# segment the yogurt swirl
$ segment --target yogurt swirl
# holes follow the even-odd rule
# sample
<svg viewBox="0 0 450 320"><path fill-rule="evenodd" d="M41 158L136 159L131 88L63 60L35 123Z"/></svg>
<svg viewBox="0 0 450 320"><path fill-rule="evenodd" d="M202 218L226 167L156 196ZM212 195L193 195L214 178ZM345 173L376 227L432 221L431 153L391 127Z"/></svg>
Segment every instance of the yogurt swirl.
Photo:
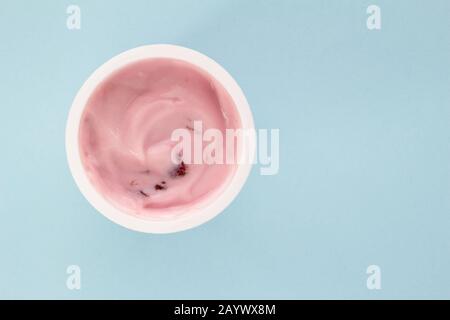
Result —
<svg viewBox="0 0 450 320"><path fill-rule="evenodd" d="M104 80L94 91L87 104L80 123L79 140L81 160L91 182L100 194L117 207L132 214L141 215L163 215L171 212L175 208L196 205L206 198L218 192L234 173L236 166L231 164L186 164L181 153L177 164L172 162L171 153L177 142L171 140L172 132L177 129L184 128L190 131L192 136L200 134L193 129L193 121L201 121L204 129L214 128L220 130L225 137L225 129L237 129L241 127L240 119L233 101L221 84L206 72L191 64L180 60L170 59L146 59L131 64L117 71Z"/></svg>

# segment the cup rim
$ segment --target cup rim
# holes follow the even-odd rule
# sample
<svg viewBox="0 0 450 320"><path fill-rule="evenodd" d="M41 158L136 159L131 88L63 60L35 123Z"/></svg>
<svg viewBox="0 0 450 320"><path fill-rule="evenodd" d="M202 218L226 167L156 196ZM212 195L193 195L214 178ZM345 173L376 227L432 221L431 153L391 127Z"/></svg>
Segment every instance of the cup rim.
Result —
<svg viewBox="0 0 450 320"><path fill-rule="evenodd" d="M79 189L83 195L94 208L107 218L115 223L132 230L147 233L173 233L193 228L207 222L219 214L231 203L241 190L249 175L255 154L256 144L256 137L252 134L246 141L246 146L243 150L243 156L250 160L236 166L236 170L231 178L216 197L202 208L188 208L186 213L166 219L157 220L143 219L121 210L115 206L98 192L89 179L84 169L80 155L78 137L81 118L88 101L93 92L100 83L115 71L131 63L145 59L156 58L167 58L181 60L192 64L207 72L223 86L233 100L241 120L242 129L254 130L254 122L250 107L242 90L230 74L214 60L199 52L185 47L167 44L152 44L138 47L128 50L113 57L94 71L83 84L76 95L70 109L66 126L66 137L65 142L67 159L70 171Z"/></svg>

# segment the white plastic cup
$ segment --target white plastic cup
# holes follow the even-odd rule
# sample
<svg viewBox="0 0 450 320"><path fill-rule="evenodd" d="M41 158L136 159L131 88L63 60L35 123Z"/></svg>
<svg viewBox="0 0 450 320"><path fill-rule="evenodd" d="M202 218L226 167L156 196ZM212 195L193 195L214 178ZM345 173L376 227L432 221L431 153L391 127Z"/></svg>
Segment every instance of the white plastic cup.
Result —
<svg viewBox="0 0 450 320"><path fill-rule="evenodd" d="M192 64L204 70L217 80L230 95L237 109L244 130L254 130L254 124L252 114L247 101L241 89L228 72L217 63L208 57L194 50L174 45L149 45L132 49L115 56L100 67L88 78L78 92L72 104L67 121L66 134L66 149L68 162L71 173L79 189L89 203L107 218L120 225L132 230L149 233L172 233L192 228L202 224L213 218L225 209L239 193L250 173L256 146L256 139L253 134L247 141L241 155L250 161L237 165L234 175L223 188L221 193L207 199L198 205L192 206L187 206L186 211L179 215L164 217L148 217L142 218L120 210L102 196L91 183L84 169L79 152L79 130L81 117L88 100L98 85L112 73L131 63L145 59L154 58L165 58L181 60Z"/></svg>

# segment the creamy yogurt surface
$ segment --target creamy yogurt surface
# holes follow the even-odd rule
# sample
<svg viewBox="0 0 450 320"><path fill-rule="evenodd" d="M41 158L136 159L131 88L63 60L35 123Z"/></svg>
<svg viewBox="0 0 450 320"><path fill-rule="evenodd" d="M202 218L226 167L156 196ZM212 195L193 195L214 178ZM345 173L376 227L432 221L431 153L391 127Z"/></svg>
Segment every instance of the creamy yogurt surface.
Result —
<svg viewBox="0 0 450 320"><path fill-rule="evenodd" d="M195 205L219 192L232 177L236 169L236 164L191 164L183 160L184 155L180 153L175 163L170 155L177 142L170 139L175 129L186 129L194 140L196 135L202 135L193 126L201 120L203 131L212 128L219 130L225 136L225 129L238 129L242 125L234 102L221 84L208 73L189 63L179 60L163 58L153 58L132 63L115 72L98 85L89 99L82 115L79 132L79 144L81 160L90 181L99 193L115 206L128 213L141 216L164 215L187 206Z"/></svg>

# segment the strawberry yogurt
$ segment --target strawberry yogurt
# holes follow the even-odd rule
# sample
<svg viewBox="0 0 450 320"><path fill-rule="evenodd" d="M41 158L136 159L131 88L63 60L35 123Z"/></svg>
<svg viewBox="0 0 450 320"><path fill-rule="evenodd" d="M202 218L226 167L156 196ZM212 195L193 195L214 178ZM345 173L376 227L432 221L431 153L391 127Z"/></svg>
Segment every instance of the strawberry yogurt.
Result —
<svg viewBox="0 0 450 320"><path fill-rule="evenodd" d="M183 154L179 154L179 161L174 163L170 155L176 143L170 138L173 131L180 128L188 130L193 137L199 133L194 130L194 121L201 121L204 129L213 128L220 130L225 135L225 129L236 129L241 127L241 121L235 105L230 96L220 83L208 73L188 62L169 58L151 58L134 62L119 69L104 79L95 89L88 100L81 117L78 136L79 153L83 167L92 185L105 199L121 210L133 215L144 216L163 215L170 212L175 208L179 211L221 191L237 170L234 164L187 164L183 159Z"/></svg>

